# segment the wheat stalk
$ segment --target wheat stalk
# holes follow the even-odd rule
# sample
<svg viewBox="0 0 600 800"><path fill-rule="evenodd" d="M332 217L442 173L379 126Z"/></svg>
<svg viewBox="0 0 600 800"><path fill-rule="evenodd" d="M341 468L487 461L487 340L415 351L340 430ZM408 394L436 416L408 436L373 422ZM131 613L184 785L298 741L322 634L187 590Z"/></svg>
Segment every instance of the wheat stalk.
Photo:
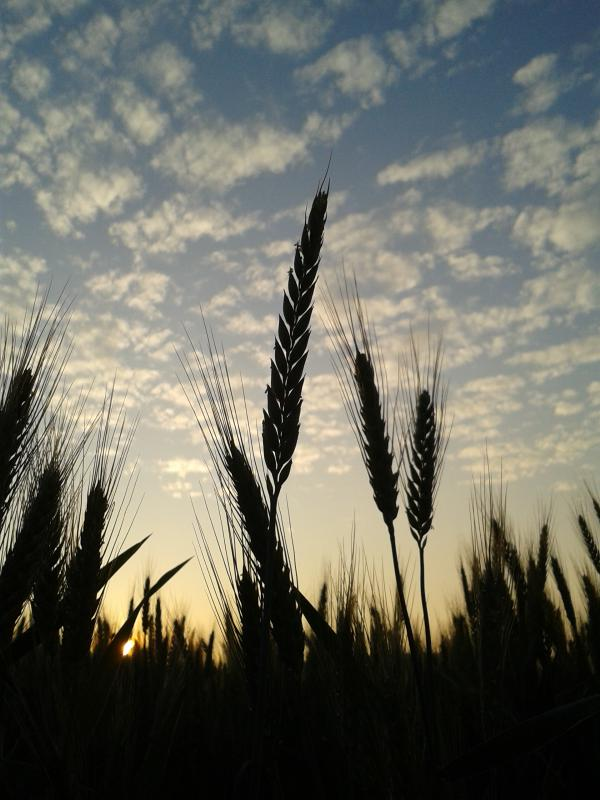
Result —
<svg viewBox="0 0 600 800"><path fill-rule="evenodd" d="M282 313L279 317L277 334L274 347L274 357L271 361L271 378L266 390L267 396L267 407L263 412L263 453L267 472L267 485L271 503L271 526L274 526L273 511L280 491L291 470L292 458L298 439L305 362L307 358L314 290L316 285L324 230L327 217L327 206L329 187L325 188L323 181L318 188L296 249L293 268L289 270L287 292L284 292Z"/></svg>
<svg viewBox="0 0 600 800"><path fill-rule="evenodd" d="M397 505L399 474L397 465L402 459L394 454L392 443L396 438L394 426L390 431L388 424L389 416L386 373L375 336L369 325L359 294L355 278L351 290L344 274L344 286L341 290L344 319L343 321L330 292L326 293L325 301L328 332L335 356L334 365L348 418L354 432L373 493L373 497L386 525L390 542L397 593L408 644L428 745L431 750L430 716L423 688L419 653L410 618L398 556L394 524L398 511ZM392 426L396 419L392 414Z"/></svg>
<svg viewBox="0 0 600 800"><path fill-rule="evenodd" d="M600 550L593 534L591 531L586 519L583 514L579 514L577 519L579 531L585 545L589 557L596 571L600 574Z"/></svg>
<svg viewBox="0 0 600 800"><path fill-rule="evenodd" d="M28 598L39 575L44 561L44 552L60 512L61 486L60 473L52 462L42 470L28 495L27 505L13 545L7 555L0 574L0 650L10 643L16 621L21 613L24 604Z"/></svg>
<svg viewBox="0 0 600 800"><path fill-rule="evenodd" d="M570 590L560 563L556 557L552 555L551 562L552 572L561 598L566 615L574 635L577 635L577 628L575 611Z"/></svg>

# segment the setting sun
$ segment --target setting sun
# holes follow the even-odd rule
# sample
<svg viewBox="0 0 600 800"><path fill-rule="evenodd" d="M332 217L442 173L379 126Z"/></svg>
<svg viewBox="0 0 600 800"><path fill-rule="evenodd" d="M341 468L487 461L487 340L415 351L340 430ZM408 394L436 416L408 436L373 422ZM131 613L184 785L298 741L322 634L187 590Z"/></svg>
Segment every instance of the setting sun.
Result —
<svg viewBox="0 0 600 800"><path fill-rule="evenodd" d="M133 652L135 647L135 642L133 639L129 639L124 643L122 651L124 657L130 656Z"/></svg>

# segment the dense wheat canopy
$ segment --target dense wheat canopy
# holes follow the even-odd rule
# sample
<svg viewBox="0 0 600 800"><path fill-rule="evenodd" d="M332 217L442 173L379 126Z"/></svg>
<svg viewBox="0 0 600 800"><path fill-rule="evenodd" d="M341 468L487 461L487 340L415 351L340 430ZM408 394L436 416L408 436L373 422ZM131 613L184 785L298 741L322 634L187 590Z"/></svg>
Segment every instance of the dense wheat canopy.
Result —
<svg viewBox="0 0 600 800"><path fill-rule="evenodd" d="M130 459L139 463L139 497L144 496L135 525L141 536L153 532L148 558L153 565L179 563L190 554L193 514L189 496L204 527L210 527L201 492L213 493L207 452L178 380L175 351L190 354L186 330L197 343L203 333L202 314L225 352L242 426L260 441L270 360L286 356L286 310L294 325L312 324L308 370L301 354L283 369L302 384L302 425L274 423L267 405L268 471L280 484L293 450L293 489L285 482L281 502L290 502L297 570L316 589L323 566L334 559L354 520L369 559L391 576L385 538L368 535L380 523L359 453L348 426L322 323L321 287L343 267L355 274L388 375L387 397L393 406L399 364L408 351L410 329L425 348L427 332L444 337L447 421L453 427L435 506L435 530L427 537L433 630L448 608L441 602L458 589L454 568L469 526L464 512L473 475L480 472L484 451L496 473L501 468L516 509L516 525L525 532L537 497L550 495L567 554L577 545L572 520L573 493L600 465L600 119L598 115L599 21L595 4L584 0L5 0L0 11L0 309L19 324L39 285L53 300L66 282L72 299L70 332L72 351L63 379L86 394L91 417L115 378L116 403L124 399L128 412L141 415ZM304 214L331 159L326 233L316 286L303 287L304 301L316 311L304 316L286 305L281 310ZM207 628L212 616L197 566L182 571L178 595L188 618ZM383 499L395 520L401 555L415 565L401 486ZM125 612L132 580L142 581L140 567L126 568L115 580L108 607ZM273 318L281 311L285 329L273 351Z"/></svg>

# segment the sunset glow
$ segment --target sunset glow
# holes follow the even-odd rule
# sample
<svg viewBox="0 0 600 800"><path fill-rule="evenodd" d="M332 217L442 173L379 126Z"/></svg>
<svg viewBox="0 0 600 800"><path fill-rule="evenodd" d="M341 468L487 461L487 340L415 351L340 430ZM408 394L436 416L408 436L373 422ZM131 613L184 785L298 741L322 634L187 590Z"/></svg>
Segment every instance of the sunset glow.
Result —
<svg viewBox="0 0 600 800"><path fill-rule="evenodd" d="M124 657L132 655L136 644L133 639L128 639L124 644L122 649L122 653Z"/></svg>

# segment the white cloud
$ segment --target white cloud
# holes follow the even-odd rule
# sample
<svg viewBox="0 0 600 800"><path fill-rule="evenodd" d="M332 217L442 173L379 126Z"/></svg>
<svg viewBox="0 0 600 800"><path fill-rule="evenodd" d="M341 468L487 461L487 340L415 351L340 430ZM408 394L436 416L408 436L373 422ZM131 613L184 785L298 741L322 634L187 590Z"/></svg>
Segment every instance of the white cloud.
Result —
<svg viewBox="0 0 600 800"><path fill-rule="evenodd" d="M192 20L191 25L192 37L197 48L201 50L210 49L224 32L231 25L240 4L238 0L199 0L196 14Z"/></svg>
<svg viewBox="0 0 600 800"><path fill-rule="evenodd" d="M565 85L559 78L556 70L557 56L553 53L547 53L535 57L513 74L513 81L524 89L524 96L520 102L518 108L532 114L542 113L550 108L558 98Z"/></svg>
<svg viewBox="0 0 600 800"><path fill-rule="evenodd" d="M554 414L561 417L568 416L572 416L578 414L580 414L584 407L582 403L563 401L559 401L554 408Z"/></svg>
<svg viewBox="0 0 600 800"><path fill-rule="evenodd" d="M186 480L188 476L193 475L207 474L209 471L205 462L195 458L186 458L180 457L171 459L159 460L158 463L161 472L167 475L174 475L182 480Z"/></svg>
<svg viewBox="0 0 600 800"><path fill-rule="evenodd" d="M36 200L53 230L60 235L78 235L77 223L87 224L95 220L100 212L111 217L121 212L128 201L139 198L142 193L142 181L130 168L113 166L93 170L84 167L77 156L63 153L56 160L56 170L51 187L39 188L35 194Z"/></svg>
<svg viewBox="0 0 600 800"><path fill-rule="evenodd" d="M478 280L484 278L499 278L514 272L514 268L502 258L497 256L483 256L478 253L473 251L464 253L451 253L447 255L447 261L453 275L457 280L461 281Z"/></svg>
<svg viewBox="0 0 600 800"><path fill-rule="evenodd" d="M526 381L516 374L498 374L474 379L464 384L453 394L452 403L453 420L452 440L463 439L473 442L481 443L486 440L499 438L499 429L505 417L523 409L523 391Z"/></svg>
<svg viewBox="0 0 600 800"><path fill-rule="evenodd" d="M372 37L364 36L357 39L348 40L339 44L311 64L296 70L295 75L299 82L315 86L325 81L325 92L328 86L334 87L344 95L357 98L364 107L383 103L383 91L395 80L396 74L395 69L387 64L379 52Z"/></svg>
<svg viewBox="0 0 600 800"><path fill-rule="evenodd" d="M547 270L523 283L522 292L525 306L534 317L552 311L555 318L561 318L564 314L570 321L576 314L586 314L600 308L600 282L595 271L587 267L585 262L580 263L571 259L565 259L557 269Z"/></svg>
<svg viewBox="0 0 600 800"><path fill-rule="evenodd" d="M234 286L229 286L211 297L206 303L203 303L202 309L205 317L220 316L227 314L234 308L240 304L242 299L242 295L239 289Z"/></svg>
<svg viewBox="0 0 600 800"><path fill-rule="evenodd" d="M301 55L318 47L331 24L321 9L317 9L306 3L299 2L286 6L278 2L263 2L258 5L258 12L249 18L236 21L232 26L232 32L238 44L259 47L264 47L277 54Z"/></svg>
<svg viewBox="0 0 600 800"><path fill-rule="evenodd" d="M514 237L528 245L536 253L542 253L549 242L558 250L565 252L580 252L600 242L600 195L593 195L585 200L571 203L562 204L557 208L536 208L526 207L519 215L515 222L513 233Z"/></svg>
<svg viewBox="0 0 600 800"><path fill-rule="evenodd" d="M561 119L536 122L511 132L504 137L502 144L502 151L505 161L504 183L508 189L521 189L531 185L542 189L552 196L560 193L565 190L573 169L573 152L589 142L593 132L576 125L570 124Z"/></svg>
<svg viewBox="0 0 600 800"><path fill-rule="evenodd" d="M377 181L379 185L384 185L402 182L414 182L422 180L441 178L447 178L459 170L478 165L483 161L487 151L486 143L479 143L469 146L464 145L445 150L439 150L403 163L392 163L377 174Z"/></svg>
<svg viewBox="0 0 600 800"><path fill-rule="evenodd" d="M121 240L129 249L154 253L170 253L185 252L189 243L205 236L219 242L260 226L255 215L234 216L226 207L219 203L198 207L191 206L188 199L182 194L177 194L165 201L153 212L138 211L132 219L112 224L109 230L112 237Z"/></svg>
<svg viewBox="0 0 600 800"><path fill-rule="evenodd" d="M276 54L301 55L319 46L332 23L324 4L298 0L294 2L283 2L279 0L262 0L258 2L247 2L243 0L200 0L191 24L192 36L197 48L201 50L211 49L216 42L227 30L239 46L260 47Z"/></svg>
<svg viewBox="0 0 600 800"><path fill-rule="evenodd" d="M224 325L225 329L230 332L243 336L259 336L264 337L268 332L270 336L273 323L272 315L266 315L261 318L257 317L247 310L243 310L233 315L229 316Z"/></svg>
<svg viewBox="0 0 600 800"><path fill-rule="evenodd" d="M18 249L9 254L0 254L0 305L4 314L15 319L22 318L24 308L31 308L38 291L40 281L47 271L47 262L43 259Z"/></svg>
<svg viewBox="0 0 600 800"><path fill-rule="evenodd" d="M38 35L48 29L51 24L51 15L41 2L32 2L24 5L21 9L21 17L12 22L4 21L0 22L0 61L4 61L10 58L16 45L23 40Z"/></svg>
<svg viewBox="0 0 600 800"><path fill-rule="evenodd" d="M139 144L146 145L154 144L165 132L169 123L168 115L162 112L159 104L155 99L143 95L131 81L121 81L117 85L112 97L114 111L121 119L127 131Z"/></svg>
<svg viewBox="0 0 600 800"><path fill-rule="evenodd" d="M74 30L69 33L64 43L63 67L67 70L73 72L78 70L82 62L89 61L106 68L110 68L114 62L113 52L120 36L119 28L112 17L104 13L98 13L80 30Z"/></svg>
<svg viewBox="0 0 600 800"><path fill-rule="evenodd" d="M423 39L420 28L416 28L407 33L400 30L389 31L385 37L385 43L396 60L403 69L408 69L416 65L423 63L419 53Z"/></svg>
<svg viewBox="0 0 600 800"><path fill-rule="evenodd" d="M430 41L445 40L459 35L473 23L490 15L494 11L495 0L446 0L434 6L430 19L428 37Z"/></svg>
<svg viewBox="0 0 600 800"><path fill-rule="evenodd" d="M166 94L180 90L190 81L193 73L193 63L181 54L180 50L173 44L169 42L164 42L143 55L142 69L153 85Z"/></svg>
<svg viewBox="0 0 600 800"><path fill-rule="evenodd" d="M228 124L223 119L211 124L199 121L167 142L151 162L155 168L178 179L183 184L210 188L223 191L244 180L265 172L282 173L291 165L307 158L309 146L317 142L331 142L336 140L351 121L350 117L329 118L316 114L310 114L300 132L271 125L261 120Z"/></svg>
<svg viewBox="0 0 600 800"><path fill-rule="evenodd" d="M587 391L590 401L593 406L600 406L600 381L593 381L588 384Z"/></svg>
<svg viewBox="0 0 600 800"><path fill-rule="evenodd" d="M571 465L592 449L597 447L599 439L597 434L590 434L586 426L575 427L571 423L568 427L560 425L545 434L529 439L512 439L496 440L487 444L485 454L491 463L501 463L503 480L509 482L540 474L551 465ZM457 454L458 459L465 461L464 468L474 473L480 472L483 452L481 446L471 445L460 450Z"/></svg>
<svg viewBox="0 0 600 800"><path fill-rule="evenodd" d="M14 66L12 74L12 87L17 92L26 100L32 100L46 92L50 84L50 71L41 61L34 59L26 61L20 61Z"/></svg>
<svg viewBox="0 0 600 800"><path fill-rule="evenodd" d="M111 302L122 301L128 308L138 311L149 318L159 317L160 313L157 307L164 302L170 282L169 277L161 272L136 270L126 273L119 273L114 270L90 278L85 284L87 289L95 295Z"/></svg>
<svg viewBox="0 0 600 800"><path fill-rule="evenodd" d="M451 202L428 208L426 214L426 221L427 227L436 244L437 252L448 253L467 246L471 241L475 233L479 232L488 227L500 225L510 219L514 213L513 209L507 206L502 207L478 209Z"/></svg>
<svg viewBox="0 0 600 800"><path fill-rule="evenodd" d="M545 369L539 374L540 379L550 376L564 375L573 370L576 366L600 362L600 336L596 334L545 347L516 354L508 359L509 364L524 364Z"/></svg>

